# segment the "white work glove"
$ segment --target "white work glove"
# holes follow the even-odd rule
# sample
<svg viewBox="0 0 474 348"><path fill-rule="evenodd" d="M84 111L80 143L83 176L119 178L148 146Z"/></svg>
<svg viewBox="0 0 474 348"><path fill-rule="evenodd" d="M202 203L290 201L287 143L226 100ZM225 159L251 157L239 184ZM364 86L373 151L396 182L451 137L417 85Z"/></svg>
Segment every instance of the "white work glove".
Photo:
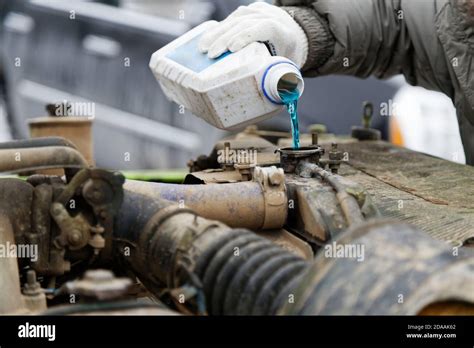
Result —
<svg viewBox="0 0 474 348"><path fill-rule="evenodd" d="M263 42L267 44L274 55L285 57L292 61L301 68L304 64L307 58L308 52L308 40L306 34L300 26L292 17L289 13L282 9L264 2L257 2L247 6L241 6L224 20L205 32L199 42L199 48L203 53L207 53L210 58L216 58L227 51L234 52L238 51L253 42Z"/></svg>

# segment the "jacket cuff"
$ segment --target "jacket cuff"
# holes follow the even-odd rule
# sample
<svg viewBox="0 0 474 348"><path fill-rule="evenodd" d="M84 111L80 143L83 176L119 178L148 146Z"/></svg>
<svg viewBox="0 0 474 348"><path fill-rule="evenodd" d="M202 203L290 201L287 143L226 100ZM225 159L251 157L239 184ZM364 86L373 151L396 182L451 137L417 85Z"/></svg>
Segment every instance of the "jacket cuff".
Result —
<svg viewBox="0 0 474 348"><path fill-rule="evenodd" d="M288 12L303 29L308 39L308 55L305 63L301 70L303 72L317 69L323 65L334 54L335 40L330 30L327 20L320 15L314 10L308 7L298 6L282 6L281 8Z"/></svg>

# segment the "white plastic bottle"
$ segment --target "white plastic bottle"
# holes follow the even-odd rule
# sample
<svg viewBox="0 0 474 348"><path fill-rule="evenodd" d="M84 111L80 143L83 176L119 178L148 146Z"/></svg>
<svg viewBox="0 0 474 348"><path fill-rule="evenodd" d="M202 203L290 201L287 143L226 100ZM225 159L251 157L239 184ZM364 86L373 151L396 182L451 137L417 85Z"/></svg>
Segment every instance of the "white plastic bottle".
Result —
<svg viewBox="0 0 474 348"><path fill-rule="evenodd" d="M210 21L202 24L162 48L153 54L150 63L150 67L167 97L216 127L223 129L233 129L264 120L278 113L283 107L279 93L282 88L296 90L301 94L304 88L304 82L298 67L288 59L271 55L264 43L254 43L235 53L228 52L216 59L210 59L198 50L198 43L201 35L214 22Z"/></svg>

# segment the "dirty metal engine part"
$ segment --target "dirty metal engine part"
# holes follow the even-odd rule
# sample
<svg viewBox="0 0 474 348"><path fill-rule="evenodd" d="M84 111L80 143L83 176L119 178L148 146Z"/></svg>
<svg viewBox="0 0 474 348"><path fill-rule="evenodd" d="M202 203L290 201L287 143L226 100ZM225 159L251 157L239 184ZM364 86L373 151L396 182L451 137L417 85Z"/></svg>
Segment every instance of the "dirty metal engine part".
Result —
<svg viewBox="0 0 474 348"><path fill-rule="evenodd" d="M454 299L472 304L474 300L471 290L474 283L474 276L472 272L461 273L457 271L450 275L451 269L466 269L472 266L472 259L461 250L458 257L450 257L451 249L443 243L429 239L421 232L409 225L388 221L376 222L361 226L351 235L343 235L336 243L351 245L360 241L366 248L364 256L367 262L359 263L353 259L328 258L321 254L313 264L281 249L270 242L246 230L229 228L221 223L200 218L192 212L163 201L153 200L145 196L126 192L122 213L119 218L120 231L115 236L118 253L122 255L122 259L151 291L157 294L164 288L172 289L173 294L191 294L194 312L203 314L224 315L316 314L320 313L331 314L415 314L431 303L447 299ZM398 267L399 271L395 275L403 285L392 288L392 282L385 283L387 291L401 292L407 300L401 304L397 302L397 296L384 298L383 292L376 291L372 294L369 290L372 284L383 285L388 271ZM364 303L359 304L360 298L349 291L353 285L368 286L369 295ZM344 302L351 305L324 309L327 297L334 293L336 303ZM456 282L470 285L451 288L446 286L445 279L451 276L459 277ZM328 273L321 271L320 262L340 271ZM346 278L361 277L364 273L368 282L353 281L345 282ZM327 288L322 293L318 290L330 283L335 292ZM345 276L341 273L346 269L353 269ZM133 253L126 253L126 248L131 248ZM422 301L418 294L419 290L424 296ZM405 282L406 277L417 281ZM344 299L338 295L342 290ZM137 217L136 211L143 212Z"/></svg>
<svg viewBox="0 0 474 348"><path fill-rule="evenodd" d="M288 202L283 171L274 167L262 168L258 167L254 169L252 181L231 184L211 185L180 185L151 183L127 180L123 188L132 192L141 193L155 199L163 199L173 202L184 204L198 214L209 219L218 220L232 227L239 227L248 228L253 230L282 228L286 221L288 210Z"/></svg>
<svg viewBox="0 0 474 348"><path fill-rule="evenodd" d="M362 126L353 126L351 130L351 135L352 137L361 141L368 140L381 140L381 132L378 130L370 127L371 122L373 114L373 104L367 101L363 103L363 107Z"/></svg>
<svg viewBox="0 0 474 348"><path fill-rule="evenodd" d="M72 142L66 139L59 137L46 137L33 139L11 141L0 144L0 172L16 173L25 175L28 173L39 170L48 170L55 169L54 174L60 175L65 174L67 178L71 178L79 169L89 167L87 161Z"/></svg>
<svg viewBox="0 0 474 348"><path fill-rule="evenodd" d="M320 146L314 138L310 156L297 159L284 176L282 169L274 167L274 149L260 157L268 167L257 165L212 169L212 174L238 172L238 183L216 184L216 178L193 172L198 180L213 182L207 185L173 185L126 182L121 174L89 168L67 172L65 177L34 175L25 180L0 179L0 240L39 246L37 260L18 259L18 263L0 261L0 274L5 274L7 283L0 281L0 309L8 313L37 313L44 311L45 299L42 287L52 291L51 295L79 293L84 301L76 306L60 306L48 309L44 314L155 313L163 309L126 301L130 285L139 279L149 297L160 300L182 313L221 315L317 314L406 314L433 313L441 305L446 312L472 313L474 279L472 251L459 245L454 248L433 239L411 225L391 220L369 220L377 215L364 186L346 180L348 165L342 161L342 152L334 145L327 149L328 159L322 158ZM310 242L316 253L315 261L303 259L246 229L228 227L221 221L228 221L238 228L246 223L259 233L268 228L289 231ZM73 148L58 140L38 140L36 149ZM118 271L116 279L109 271L90 271L98 267ZM9 148L30 150L31 143L25 143ZM287 149L288 160L293 162L296 152ZM74 279L88 269L81 281ZM289 208L291 200L296 201L296 208ZM270 234L277 231L271 229L264 232ZM243 194L249 201L242 201Z"/></svg>
<svg viewBox="0 0 474 348"><path fill-rule="evenodd" d="M474 314L474 259L471 249L451 248L444 243L427 237L425 233L410 225L401 222L374 220L351 228L332 243L328 244L317 256L314 262L308 270L295 293L296 303L287 304L281 314L316 315L417 315L432 304L448 301L453 301L444 306L445 313ZM354 257L338 257L337 252L344 247L354 253ZM363 251L359 255L354 251L359 248ZM462 311L458 310L456 303L461 305Z"/></svg>
<svg viewBox="0 0 474 348"><path fill-rule="evenodd" d="M19 265L17 259L13 257L6 257L3 254L0 258L0 314L28 314L41 312L46 309L46 297L36 279L36 275L33 270L29 270L26 275L26 281L22 294L20 287ZM11 219L22 217L21 212L19 215L11 214L9 217L5 212L3 207L0 207L0 243L3 252L6 247L19 246L18 240L14 237L14 229L22 225L22 221L15 221ZM13 227L12 222L14 221Z"/></svg>

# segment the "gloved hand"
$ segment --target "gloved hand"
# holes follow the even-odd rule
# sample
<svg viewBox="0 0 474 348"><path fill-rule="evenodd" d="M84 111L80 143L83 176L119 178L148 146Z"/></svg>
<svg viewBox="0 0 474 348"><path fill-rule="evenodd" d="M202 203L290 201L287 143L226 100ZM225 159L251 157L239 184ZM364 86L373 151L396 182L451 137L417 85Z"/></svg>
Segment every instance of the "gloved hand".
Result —
<svg viewBox="0 0 474 348"><path fill-rule="evenodd" d="M235 52L254 42L265 42L269 47L272 54L288 58L301 68L304 64L307 58L308 50L308 40L304 31L288 12L276 6L263 2L257 2L247 6L241 6L224 20L205 32L199 42L199 48L203 53L207 53L210 58L216 58L227 51Z"/></svg>

